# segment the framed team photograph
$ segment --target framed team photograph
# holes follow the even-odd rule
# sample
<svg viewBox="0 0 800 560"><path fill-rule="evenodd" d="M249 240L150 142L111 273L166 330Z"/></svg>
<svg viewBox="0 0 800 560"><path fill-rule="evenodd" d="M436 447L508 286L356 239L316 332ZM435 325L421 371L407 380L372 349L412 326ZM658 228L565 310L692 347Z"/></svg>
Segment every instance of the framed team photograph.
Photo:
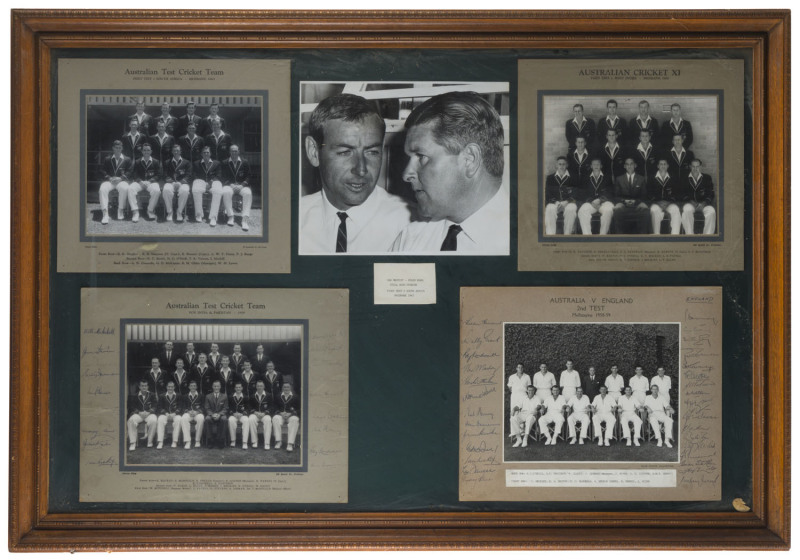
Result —
<svg viewBox="0 0 800 560"><path fill-rule="evenodd" d="M9 441L9 548L14 551L494 549L788 549L790 545L789 188L789 11L281 11L191 10L11 11L11 303Z"/></svg>
<svg viewBox="0 0 800 560"><path fill-rule="evenodd" d="M680 369L681 344L680 323L507 323L503 325L504 365L507 380L504 395L504 462L679 463L681 442Z"/></svg>
<svg viewBox="0 0 800 560"><path fill-rule="evenodd" d="M720 499L723 444L722 406L723 368L721 287L563 287L470 287L461 289L461 337L459 491L461 501L696 501Z"/></svg>
<svg viewBox="0 0 800 560"><path fill-rule="evenodd" d="M199 52L193 57L172 57L166 53L156 57L63 57L54 70L54 140L59 148L54 154L53 180L56 194L52 199L58 247L57 269L62 272L144 272L261 273L287 273L290 269L290 200L277 185L287 185L290 174L288 146L279 140L289 120L289 64L287 60L204 59Z"/></svg>
<svg viewBox="0 0 800 560"><path fill-rule="evenodd" d="M128 436L121 439L120 470L129 470L218 470L251 468L263 471L301 469L307 462L307 450L302 450L307 423L302 421L308 403L304 389L308 376L305 350L308 345L307 321L295 323L255 321L244 323L228 320L213 322L138 321L124 318L119 329L125 338L121 360L125 374L120 380L120 430Z"/></svg>
<svg viewBox="0 0 800 560"><path fill-rule="evenodd" d="M167 243L171 238L216 237L228 239L244 236L257 241L266 241L266 216L263 212L266 190L268 140L266 123L268 91L222 91L204 90L152 91L89 90L81 92L81 110L85 115L82 143L86 164L82 171L82 182L85 186L85 211L82 241L110 238L127 240L132 237Z"/></svg>
<svg viewBox="0 0 800 560"><path fill-rule="evenodd" d="M224 500L231 503L346 503L348 499L348 388L347 339L347 290L189 289L167 291L156 289L85 288L81 291L80 398L77 465L79 478L76 506L106 502L165 502L189 504ZM59 472L68 477L72 460L63 457ZM53 489L68 499L70 483Z"/></svg>
<svg viewBox="0 0 800 560"><path fill-rule="evenodd" d="M443 256L466 255L509 255L510 245L510 98L508 82L441 81L391 82L374 80L338 82L300 82L300 156L299 255L339 255L426 254ZM462 165L455 155L470 154L472 167Z"/></svg>
<svg viewBox="0 0 800 560"><path fill-rule="evenodd" d="M649 59L638 60L618 59L572 60L559 64L549 60L533 59L520 61L520 119L527 124L520 128L521 150L536 156L520 160L519 205L520 220L519 241L519 270L740 270L743 266L742 240L748 183L741 115L747 86L742 61L722 58L715 60Z"/></svg>

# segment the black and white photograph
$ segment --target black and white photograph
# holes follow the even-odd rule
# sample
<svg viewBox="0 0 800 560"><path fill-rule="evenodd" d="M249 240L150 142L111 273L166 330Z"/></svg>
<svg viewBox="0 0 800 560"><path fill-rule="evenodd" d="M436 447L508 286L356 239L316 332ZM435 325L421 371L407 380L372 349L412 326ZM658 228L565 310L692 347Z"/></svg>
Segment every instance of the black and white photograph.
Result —
<svg viewBox="0 0 800 560"><path fill-rule="evenodd" d="M195 92L185 91L82 91L85 131L82 137L84 197L82 239L108 237L124 239L144 237L185 241L192 237L229 239L262 238L266 229L264 209L266 197L266 93L252 91L216 93L212 91Z"/></svg>
<svg viewBox="0 0 800 560"><path fill-rule="evenodd" d="M181 322L124 320L123 376L121 380L120 427L123 433L120 465L123 470L140 470L157 466L158 470L207 469L214 470L231 466L284 469L304 466L303 431L308 412L304 388L305 369L304 348L305 326L299 323L258 321Z"/></svg>
<svg viewBox="0 0 800 560"><path fill-rule="evenodd" d="M451 255L509 255L509 193L510 103L508 82L300 82L300 155L299 255L376 255L393 253Z"/></svg>
<svg viewBox="0 0 800 560"><path fill-rule="evenodd" d="M713 91L679 92L674 93L616 90L604 93L580 91L573 94L543 92L540 98L541 147L540 154L541 233L551 242L578 235L582 241L609 239L605 236L630 236L634 240L696 240L698 235L713 239L720 237L722 229L722 173L721 94Z"/></svg>
<svg viewBox="0 0 800 560"><path fill-rule="evenodd" d="M504 323L504 462L677 463L679 459L680 409L680 323Z"/></svg>

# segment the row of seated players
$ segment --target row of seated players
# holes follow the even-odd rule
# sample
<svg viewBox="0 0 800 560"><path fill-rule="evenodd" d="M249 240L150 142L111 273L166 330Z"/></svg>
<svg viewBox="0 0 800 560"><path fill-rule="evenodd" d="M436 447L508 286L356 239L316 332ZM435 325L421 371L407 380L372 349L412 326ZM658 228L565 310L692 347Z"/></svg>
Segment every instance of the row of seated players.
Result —
<svg viewBox="0 0 800 560"><path fill-rule="evenodd" d="M228 394L222 392L222 383L216 379L212 384L212 392L202 396L194 379L188 383L188 393L181 395L175 391L176 382L168 381L164 395L158 396L149 389L147 380L141 379L138 394L129 396L127 425L130 451L135 451L138 437L138 426L144 422L146 427L147 448L152 447L157 436L157 449L162 449L167 425L171 424L172 442L171 447L175 448L182 432L185 449L191 449L191 425L195 425L195 447L200 448L204 429L208 431L206 442L209 447L225 447L225 429L229 430L230 447L235 447L237 427L242 426L242 448L247 450L249 437L253 448L258 448L258 425L262 426L264 437L264 449L269 450L272 434L275 440L274 449L282 448L282 429L285 423L288 428L286 451L293 451L300 422L300 396L293 391L290 382L283 383L280 393L274 398L266 391L264 380L258 380L250 398L243 393L243 382L234 382L234 390Z"/></svg>
<svg viewBox="0 0 800 560"><path fill-rule="evenodd" d="M576 217L584 235L591 235L591 219L594 214L600 214L600 234L621 233L621 223L624 218L633 218L636 233L660 233L662 218L669 216L670 234L678 235L683 227L685 234L694 234L694 212L702 212L704 219L703 234L713 234L716 227L715 193L712 177L702 171L702 161L689 151L673 149L665 154L656 155L651 144L643 152L641 143L633 153L626 153L618 144L611 148L607 145L602 153L592 155L586 150L558 157L556 163L556 172L547 176L545 184L545 233L555 235L558 214L563 212L565 233L574 233ZM673 142L677 145L681 143L681 135L676 135ZM641 132L643 139L648 136L648 132ZM614 136L614 131L609 131L609 136Z"/></svg>
<svg viewBox="0 0 800 560"><path fill-rule="evenodd" d="M669 150L674 134L681 134L684 138L684 147L689 148L693 142L693 131L691 122L683 118L681 104L672 103L670 110L670 118L659 127L657 119L651 116L649 101L641 100L638 105L638 113L627 121L618 115L618 104L613 98L606 102L606 115L595 121L584 114L583 104L575 104L572 109L573 117L565 122L565 135L570 152L576 148L576 138L581 137L587 140L587 145L601 147L607 139L607 132L614 131L617 142L627 146L635 147L640 140L640 132L648 132L648 138L660 148Z"/></svg>
<svg viewBox="0 0 800 560"><path fill-rule="evenodd" d="M648 392L657 387L663 400L669 405L670 394L672 383L663 366L658 366L656 375L648 380L641 365L636 365L634 373L627 381L619 372L617 365L611 366L609 374L604 377L596 373L595 368L590 366L586 375L582 375L574 369L572 360L566 360L566 369L562 371L557 382L555 375L547 370L547 364L540 364L540 371L536 372L532 377L525 373L523 364L517 364L515 373L509 376L507 386L510 391L510 406L512 410L522 407L526 399L528 388L534 389L534 397L542 405L552 394L553 387L558 389L559 393L567 403L580 391L592 403L603 389L615 405L622 397L622 393L629 389L632 397L640 408L644 406Z"/></svg>
<svg viewBox="0 0 800 560"><path fill-rule="evenodd" d="M163 123L166 133L177 138L188 133L190 125L194 125L197 132L201 137L212 133L214 122L219 123L221 131L226 129L225 119L219 113L219 103L210 104L207 116L203 117L196 114L196 102L186 102L184 116L176 117L171 114L171 105L167 102L161 103L161 113L155 117L146 112L145 103L137 102L135 112L127 117L125 123L127 127L132 121L136 122L138 132L145 135L153 135L157 133L159 121Z"/></svg>
<svg viewBox="0 0 800 560"><path fill-rule="evenodd" d="M632 438L635 446L640 446L642 424L649 422L657 441L657 447L672 447L673 420L672 415L674 411L670 405L668 397L660 394L658 385L653 385L650 393L641 401L634 397L631 386L624 387L624 393L618 400L609 395L607 387L602 385L599 393L591 402L588 396L584 395L581 387L577 388L575 395L567 400L560 393L559 386L552 387L550 396L542 401L534 392L533 386L527 386L526 394L512 409L510 420L511 435L516 439L512 447L527 447L532 427L536 424L546 440L545 445L556 445L565 420L569 429L570 444L575 444L577 439L582 446L588 434L588 429L591 421L598 446L609 446L617 420L621 425L623 438L627 440L626 446L630 446ZM581 427L578 435L576 426L579 422ZM663 441L661 433L662 425L664 432ZM629 427L633 423L633 434ZM552 434L549 427L552 423L553 429ZM602 428L605 423L605 434Z"/></svg>
<svg viewBox="0 0 800 560"><path fill-rule="evenodd" d="M109 194L113 189L118 192L118 220L124 220L126 204L131 206L133 223L139 221L139 208L137 196L140 192L147 192L149 196L147 211L149 220L156 220L155 209L159 199L163 197L167 221L172 221L174 199L177 194L176 222L182 222L190 191L193 197L195 222L204 222L202 200L204 193L211 192L211 203L209 213L209 225L216 226L221 201L223 203L227 224L234 226L233 195L242 195L242 230L249 231L249 217L252 204L252 190L249 184L250 170L248 162L240 157L238 145L231 145L229 152L230 156L222 161L213 158L209 146L202 147L201 158L193 163L183 157L183 150L178 143L171 147L171 156L161 162L152 156L152 146L148 143L142 144L142 156L135 161L122 153L122 141L115 141L112 145L113 154L105 158L98 174L101 182L99 194L102 217L101 224L109 223Z"/></svg>

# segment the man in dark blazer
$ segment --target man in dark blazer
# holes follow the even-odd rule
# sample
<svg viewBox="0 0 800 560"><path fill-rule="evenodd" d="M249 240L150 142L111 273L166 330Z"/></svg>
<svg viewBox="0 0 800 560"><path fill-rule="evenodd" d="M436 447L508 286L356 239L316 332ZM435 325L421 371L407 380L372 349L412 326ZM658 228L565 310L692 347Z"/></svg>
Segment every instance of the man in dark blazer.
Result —
<svg viewBox="0 0 800 560"><path fill-rule="evenodd" d="M178 130L179 124L178 118L171 115L170 112L170 103L164 102L161 107L161 113L155 120L157 128L159 122L163 122L165 126L165 132L169 135L175 137Z"/></svg>
<svg viewBox="0 0 800 560"><path fill-rule="evenodd" d="M175 383L168 380L165 394L159 397L158 406L157 433L157 449L162 449L167 425L168 423L172 422L172 440L171 447L177 447L177 442L180 435L183 410L183 401L178 393L175 392Z"/></svg>
<svg viewBox="0 0 800 560"><path fill-rule="evenodd" d="M132 222L139 222L139 209L137 195L141 190L146 190L149 195L149 200L147 210L149 220L156 220L155 209L161 193L162 168L160 162L151 157L151 147L149 143L145 143L142 147L142 158L138 159L134 164L133 182L129 185L128 194L128 202L133 212Z"/></svg>
<svg viewBox="0 0 800 560"><path fill-rule="evenodd" d="M232 195L242 195L242 230L249 231L249 219L252 202L252 191L249 185L250 169L248 162L239 156L239 148L236 144L230 146L230 157L223 162L223 189L222 194L224 210L228 218L228 226L234 226Z"/></svg>
<svg viewBox="0 0 800 560"><path fill-rule="evenodd" d="M218 161L211 159L211 150L208 146L204 146L202 153L202 159L194 164L193 171L193 176L192 193L194 204L195 218L197 222L202 222L204 218L203 211L203 193L210 192L212 196L209 214L209 223L212 227L216 226L219 209L222 198L221 166Z"/></svg>
<svg viewBox="0 0 800 560"><path fill-rule="evenodd" d="M276 371L274 363L271 360L267 362L267 369L264 376L266 392L270 394L271 399L275 401L281 393L284 381L282 374Z"/></svg>
<svg viewBox="0 0 800 560"><path fill-rule="evenodd" d="M648 229L649 208L646 202L647 198L647 191L644 177L635 172L635 161L631 158L626 158L624 166L626 172L615 180L615 205L613 222L615 233L623 233L623 225L627 220L632 220L634 224L633 234L646 234Z"/></svg>
<svg viewBox="0 0 800 560"><path fill-rule="evenodd" d="M171 341L165 341L164 348L158 357L161 365L166 371L171 372L175 370L177 359L181 356L174 348L174 343Z"/></svg>
<svg viewBox="0 0 800 560"><path fill-rule="evenodd" d="M547 175L545 182L545 208L544 215L545 235L556 235L558 213L563 213L563 233L568 235L574 233L574 227L577 214L577 202L580 198L577 186L568 170L567 157L559 156L556 162L556 170L553 174Z"/></svg>
<svg viewBox="0 0 800 560"><path fill-rule="evenodd" d="M230 156L230 148L233 143L230 135L221 130L220 121L212 121L212 132L204 137L204 144L211 149L211 158L218 161L223 161Z"/></svg>
<svg viewBox="0 0 800 560"><path fill-rule="evenodd" d="M193 368L191 372L191 377L197 384L198 391L204 396L208 394L212 391L212 384L216 377L216 371L207 362L207 355L201 352L198 356L198 362Z"/></svg>
<svg viewBox="0 0 800 560"><path fill-rule="evenodd" d="M640 137L641 130L649 130L651 142L658 138L659 128L657 120L650 115L650 105L648 101L642 99L638 106L638 115L630 120L628 130L628 135L631 143L635 143Z"/></svg>
<svg viewBox="0 0 800 560"><path fill-rule="evenodd" d="M173 206L173 202L176 192L178 199L178 204L175 216L176 222L182 222L184 219L184 210L190 194L190 184L192 181L192 167L190 161L181 157L181 146L175 143L172 148L172 152L173 156L168 160L164 166L164 173L165 181L162 193L166 210L166 221L172 221Z"/></svg>
<svg viewBox="0 0 800 560"><path fill-rule="evenodd" d="M682 134L675 134L672 138L672 147L661 156L668 161L669 167L668 167L670 175L682 182L689 174L691 162L695 159L693 152L684 148Z"/></svg>
<svg viewBox="0 0 800 560"><path fill-rule="evenodd" d="M265 390L265 382L260 378L256 383L256 389L251 398L250 405L251 412L250 417L251 443L254 448L258 443L258 437L257 433L258 425L261 424L264 436L264 449L269 451L272 432L273 401L271 397Z"/></svg>
<svg viewBox="0 0 800 560"><path fill-rule="evenodd" d="M672 139L675 134L680 134L683 138L683 145L686 149L690 148L693 142L693 133L690 121L683 119L681 107L678 103L671 104L671 119L662 124L661 133L662 146L668 150L672 143Z"/></svg>
<svg viewBox="0 0 800 560"><path fill-rule="evenodd" d="M122 142L118 139L112 143L113 154L105 157L98 174L101 182L99 190L99 196L102 213L101 223L105 225L109 220L109 194L112 190L116 190L118 194L118 207L117 220L124 220L124 212L128 199L129 182L133 176L133 161L122 153Z"/></svg>
<svg viewBox="0 0 800 560"><path fill-rule="evenodd" d="M588 368L588 372L582 378L582 386L583 392L589 399L591 403L600 392L600 388L603 384L603 381L596 372L595 367L592 366Z"/></svg>
<svg viewBox="0 0 800 560"><path fill-rule="evenodd" d="M255 372L260 374L265 375L267 370L267 363L270 361L268 357L265 352L263 344L258 344L256 349L256 353L251 357L251 363L252 367Z"/></svg>
<svg viewBox="0 0 800 560"><path fill-rule="evenodd" d="M213 129L213 123L215 122L219 123L221 130L226 130L225 119L219 115L219 105L216 103L212 103L209 108L209 115L202 119L200 125L199 123L197 133L203 136L205 136L212 133Z"/></svg>
<svg viewBox="0 0 800 560"><path fill-rule="evenodd" d="M614 196L613 187L610 180L602 171L602 161L598 158L594 158L591 163L591 172L585 179L581 189L583 201L578 210L578 220L580 224L582 234L591 236L591 219L594 214L600 213L600 225L599 234L604 235L609 233L612 222L614 210L614 204L612 200Z"/></svg>
<svg viewBox="0 0 800 560"><path fill-rule="evenodd" d="M234 370L230 366L230 359L228 356L222 355L221 360L221 365L217 370L216 379L221 382L221 390L228 395L233 394L235 385L238 381L238 376Z"/></svg>
<svg viewBox="0 0 800 560"><path fill-rule="evenodd" d="M175 369L171 374L171 378L175 385L175 391L180 395L186 395L189 390L189 384L192 379L190 372L184 367L184 359L179 357L176 361L175 365Z"/></svg>
<svg viewBox="0 0 800 560"><path fill-rule="evenodd" d="M184 363L185 369L191 372L192 368L198 363L199 354L195 351L194 342L187 342L184 354L182 356Z"/></svg>
<svg viewBox="0 0 800 560"><path fill-rule="evenodd" d="M212 368L212 371L216 374L219 370L222 365L222 361L223 355L219 351L219 345L216 343L211 343L210 351L207 356L207 361L208 365Z"/></svg>
<svg viewBox="0 0 800 560"><path fill-rule="evenodd" d="M122 136L120 140L122 143L122 153L134 161L142 157L142 145L149 141L149 134L145 134L140 131L138 121L132 119L129 125L130 127L128 132Z"/></svg>
<svg viewBox="0 0 800 560"><path fill-rule="evenodd" d="M196 134L196 125L191 122L188 126L186 135L181 136L178 140L178 144L181 146L182 156L189 160L191 163L192 167L202 159L202 151L205 145L203 138Z"/></svg>
<svg viewBox="0 0 800 560"><path fill-rule="evenodd" d="M278 398L274 403L274 414L272 420L273 430L275 441L274 449L280 449L282 445L282 428L284 424L288 425L287 451L293 451L296 436L299 428L301 407L300 396L292 390L291 384L285 382L282 387L282 391Z"/></svg>
<svg viewBox="0 0 800 560"><path fill-rule="evenodd" d="M155 135L151 136L149 141L153 150L153 155L163 164L172 156L172 148L175 143L175 138L171 135L167 134L164 121L157 121L156 125L157 129L157 133Z"/></svg>
<svg viewBox="0 0 800 560"><path fill-rule="evenodd" d="M615 130L617 141L624 146L628 145L627 130L627 125L624 120L617 115L618 103L613 99L609 99L606 104L607 110L607 114L604 118L599 120L597 124L597 138L599 142L605 141L608 130Z"/></svg>
<svg viewBox="0 0 800 560"><path fill-rule="evenodd" d="M160 367L160 362L159 358L152 358L151 363L151 369L147 372L143 378L148 383L148 391L152 392L157 399L166 392L166 385L170 378L169 374Z"/></svg>
<svg viewBox="0 0 800 560"><path fill-rule="evenodd" d="M244 364L245 359L245 355L241 351L241 344L237 343L233 346L233 351L229 357L230 359L229 364L236 374L238 375L242 372Z"/></svg>
<svg viewBox="0 0 800 560"><path fill-rule="evenodd" d="M137 394L129 396L128 401L128 414L127 423L129 442L129 450L132 451L136 449L138 434L138 425L145 421L146 427L147 446L152 448L154 438L156 433L157 417L156 413L157 407L157 398L148 388L148 383L146 379L142 379L139 383L139 390Z"/></svg>
<svg viewBox="0 0 800 560"><path fill-rule="evenodd" d="M652 144L649 131L643 129L639 136L639 143L630 150L629 155L634 159L637 173L644 176L647 184L649 185L658 168L658 155L655 146Z"/></svg>
<svg viewBox="0 0 800 560"><path fill-rule="evenodd" d="M591 171L590 163L592 159L587 147L586 139L582 137L576 137L576 149L569 152L567 156L568 166L568 170L573 182L577 185L581 185Z"/></svg>
<svg viewBox="0 0 800 560"><path fill-rule="evenodd" d="M247 445L250 432L250 424L249 420L250 412L250 400L246 397L242 391L242 383L238 381L234 384L234 389L230 395L228 404L229 412L228 421L230 441L230 446L235 448L237 426L241 424L242 438L242 449L248 449Z"/></svg>
<svg viewBox="0 0 800 560"><path fill-rule="evenodd" d="M585 138L588 145L592 145L596 137L596 127L594 121L584 116L584 108L582 104L575 104L573 107L573 118L566 121L565 126L565 134L568 144L568 150L573 150L576 146L575 140L579 136Z"/></svg>
<svg viewBox="0 0 800 560"><path fill-rule="evenodd" d="M176 137L182 137L188 133L190 124L192 124L196 127L199 127L202 119L195 113L196 109L196 105L193 101L186 104L186 114L178 118L178 125L176 133Z"/></svg>
<svg viewBox="0 0 800 560"><path fill-rule="evenodd" d="M145 107L143 102L136 102L136 112L128 117L126 121L128 124L131 120L135 120L138 126L138 132L147 136L153 134L155 130L153 117L145 112Z"/></svg>
<svg viewBox="0 0 800 560"><path fill-rule="evenodd" d="M667 159L660 158L658 162L658 170L648 183L648 193L651 199L650 206L652 225L652 233L657 235L661 233L661 224L665 215L670 216L670 235L679 235L681 226L681 215L678 198L681 192L681 186L676 177L670 176Z"/></svg>
<svg viewBox="0 0 800 560"><path fill-rule="evenodd" d="M694 235L694 218L695 212L702 212L704 216L703 235L709 235L714 234L716 229L716 211L713 204L715 199L714 186L711 176L702 172L702 160L692 158L690 172L683 183L682 196L683 203L682 220L685 233L689 235Z"/></svg>
<svg viewBox="0 0 800 560"><path fill-rule="evenodd" d="M219 380L215 380L212 385L212 392L206 395L204 407L205 425L208 432L207 441L209 447L215 447L224 448L224 444L225 430L227 426L228 402L227 395L221 392L221 384Z"/></svg>
<svg viewBox="0 0 800 560"><path fill-rule="evenodd" d="M243 392L248 399L256 392L257 382L259 381L263 381L264 377L253 370L251 366L251 360L248 358L244 358L243 364L239 376L239 380L243 385Z"/></svg>
<svg viewBox="0 0 800 560"><path fill-rule="evenodd" d="M616 130L608 130L606 134L606 142L597 153L597 157L601 158L603 174L608 177L612 184L615 184L617 177L624 174L625 151L618 141Z"/></svg>
<svg viewBox="0 0 800 560"><path fill-rule="evenodd" d="M182 426L184 443L185 449L190 449L191 445L191 424L193 421L196 425L195 442L195 447L201 447L201 440L205 418L203 412L204 412L205 398L198 390L198 385L196 381L192 380L189 384L189 391L183 398L183 405L184 413L182 417Z"/></svg>

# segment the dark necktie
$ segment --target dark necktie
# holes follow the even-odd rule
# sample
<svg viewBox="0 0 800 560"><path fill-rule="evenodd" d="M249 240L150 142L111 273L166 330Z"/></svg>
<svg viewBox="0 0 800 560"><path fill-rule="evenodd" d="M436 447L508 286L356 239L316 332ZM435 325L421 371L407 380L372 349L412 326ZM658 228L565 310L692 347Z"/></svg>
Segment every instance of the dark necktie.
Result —
<svg viewBox="0 0 800 560"><path fill-rule="evenodd" d="M346 221L349 215L345 212L337 212L337 216L340 218L340 223L338 227L336 245L336 253L347 253L347 230Z"/></svg>
<svg viewBox="0 0 800 560"><path fill-rule="evenodd" d="M441 246L440 251L457 251L457 236L462 230L461 226L456 224L452 224L449 228L448 232Z"/></svg>

